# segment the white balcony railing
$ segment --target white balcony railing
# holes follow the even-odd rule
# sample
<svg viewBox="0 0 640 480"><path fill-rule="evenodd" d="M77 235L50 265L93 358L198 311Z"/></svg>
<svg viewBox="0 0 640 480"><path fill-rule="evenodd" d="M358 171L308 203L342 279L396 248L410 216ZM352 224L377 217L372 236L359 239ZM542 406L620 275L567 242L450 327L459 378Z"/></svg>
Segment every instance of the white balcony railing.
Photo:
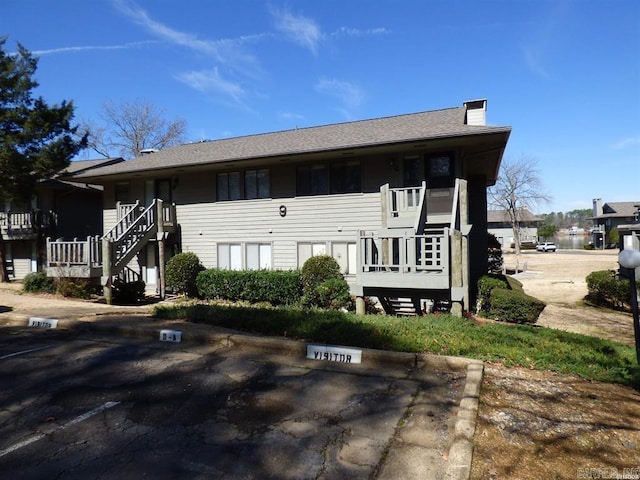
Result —
<svg viewBox="0 0 640 480"><path fill-rule="evenodd" d="M394 228L410 227L414 226L416 217L419 214L423 204L424 194L426 188L426 184L424 181L421 186L398 188L389 188L388 184L383 185L380 189L382 198L385 205L387 227Z"/></svg>
<svg viewBox="0 0 640 480"><path fill-rule="evenodd" d="M429 288L440 289L449 287L450 228L426 229L422 234L416 235L410 230L397 230L389 229L378 232L360 232L358 243L359 251L357 277L357 283L367 287L394 288L406 287L413 288Z"/></svg>
<svg viewBox="0 0 640 480"><path fill-rule="evenodd" d="M89 237L83 241L53 241L47 238L47 266L51 268L54 267L75 267L84 266L92 268L98 268L102 263L102 255L101 240L99 236L94 237Z"/></svg>

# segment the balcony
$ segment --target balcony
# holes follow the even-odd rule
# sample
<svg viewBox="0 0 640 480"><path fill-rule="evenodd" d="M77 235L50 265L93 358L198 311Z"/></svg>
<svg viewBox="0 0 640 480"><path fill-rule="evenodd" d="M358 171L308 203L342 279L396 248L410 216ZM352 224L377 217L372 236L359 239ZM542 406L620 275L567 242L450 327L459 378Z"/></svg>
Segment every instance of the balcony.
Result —
<svg viewBox="0 0 640 480"><path fill-rule="evenodd" d="M24 212L0 212L0 231L5 239L10 240L28 240L37 238L41 234L47 234L52 232L56 224L56 215L52 212L45 212L38 210Z"/></svg>
<svg viewBox="0 0 640 480"><path fill-rule="evenodd" d="M51 277L67 277L94 278L103 276L105 269L105 246L108 246L108 271L115 275L126 269L129 261L151 240L155 241L157 233L167 234L176 230L176 209L174 204L167 204L155 199L150 206L144 207L138 201L134 204L117 204L117 223L103 236L90 237L85 240L74 239L73 241L55 240L47 239L47 274Z"/></svg>
<svg viewBox="0 0 640 480"><path fill-rule="evenodd" d="M359 253L356 280L356 284L372 289L444 290L450 288L449 262L450 254L450 228L439 228L437 229L425 229L423 233L417 235L410 230L401 230L389 229L377 232L360 231L358 241Z"/></svg>

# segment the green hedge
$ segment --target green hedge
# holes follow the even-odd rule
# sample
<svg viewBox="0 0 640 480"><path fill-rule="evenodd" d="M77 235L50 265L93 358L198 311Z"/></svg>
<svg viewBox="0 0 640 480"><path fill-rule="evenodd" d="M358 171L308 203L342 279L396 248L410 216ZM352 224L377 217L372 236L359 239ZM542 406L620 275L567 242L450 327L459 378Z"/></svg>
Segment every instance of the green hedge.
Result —
<svg viewBox="0 0 640 480"><path fill-rule="evenodd" d="M623 307L625 303L629 303L630 291L630 280L622 278L613 270L607 270L605 271L596 271L589 274L586 278L589 300L599 305L611 305L618 308Z"/></svg>
<svg viewBox="0 0 640 480"><path fill-rule="evenodd" d="M184 252L176 255L169 260L166 265L166 286L180 294L185 294L186 296L193 297L197 295L196 279L198 274L204 269L197 255L192 252Z"/></svg>
<svg viewBox="0 0 640 480"><path fill-rule="evenodd" d="M478 281L478 293L476 309L477 313L488 313L490 309L490 295L492 290L496 288L502 288L506 289L510 288L509 283L506 276L501 274L489 274L481 277Z"/></svg>
<svg viewBox="0 0 640 480"><path fill-rule="evenodd" d="M216 269L208 269L198 274L196 283L199 296L209 300L220 299L232 301L246 301L254 303L268 302L274 305L291 305L296 303L300 300L301 292L300 271L256 270L237 271Z"/></svg>
<svg viewBox="0 0 640 480"><path fill-rule="evenodd" d="M525 294L521 282L509 276L495 274L482 276L478 282L478 300L476 308L477 313L493 319L512 323L525 324L535 323L538 317L546 305L537 299Z"/></svg>
<svg viewBox="0 0 640 480"><path fill-rule="evenodd" d="M501 288L493 288L490 294L490 305L489 314L490 318L501 321L520 324L534 324L547 304L520 291Z"/></svg>

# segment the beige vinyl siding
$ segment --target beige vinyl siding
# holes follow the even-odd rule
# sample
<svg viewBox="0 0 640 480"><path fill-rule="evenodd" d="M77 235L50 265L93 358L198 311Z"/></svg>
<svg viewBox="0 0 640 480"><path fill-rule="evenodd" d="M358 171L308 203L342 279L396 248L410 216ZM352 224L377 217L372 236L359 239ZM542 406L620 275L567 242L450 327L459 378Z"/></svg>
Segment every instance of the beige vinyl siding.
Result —
<svg viewBox="0 0 640 480"><path fill-rule="evenodd" d="M380 223L380 194L347 194L279 199L253 200L181 205L177 206L177 217L181 226L183 250L195 252L207 268L217 266L216 243L268 243L272 244L273 267L277 269L291 269L297 267L297 242L311 243L332 241L344 243L356 241L358 229L375 229ZM281 204L287 207L287 215L281 218L279 211Z"/></svg>
<svg viewBox="0 0 640 480"><path fill-rule="evenodd" d="M361 160L363 193L335 194L296 197L296 164L270 166L271 198L246 200L216 201L216 173L248 169L233 166L222 170L211 170L194 173L180 173L171 177L174 183L172 193L180 230L182 251L194 252L206 268L217 267L217 244L222 243L242 244L244 249L247 243L267 243L271 245L272 265L275 269L294 269L298 267L298 243L336 242L343 244L356 242L358 230L378 229L381 223L379 188L390 163L387 157ZM105 188L104 228L106 232L115 224L116 216L113 183ZM130 182L130 192L132 199L139 198L144 202L144 179ZM283 218L280 214L280 206L285 206L288 212ZM332 249L328 243L328 253Z"/></svg>
<svg viewBox="0 0 640 480"><path fill-rule="evenodd" d="M18 241L7 242L7 250L8 248L7 256L11 261L13 269L13 278L18 279L23 279L32 271L31 267L32 263L32 255L33 247L31 242L20 240Z"/></svg>

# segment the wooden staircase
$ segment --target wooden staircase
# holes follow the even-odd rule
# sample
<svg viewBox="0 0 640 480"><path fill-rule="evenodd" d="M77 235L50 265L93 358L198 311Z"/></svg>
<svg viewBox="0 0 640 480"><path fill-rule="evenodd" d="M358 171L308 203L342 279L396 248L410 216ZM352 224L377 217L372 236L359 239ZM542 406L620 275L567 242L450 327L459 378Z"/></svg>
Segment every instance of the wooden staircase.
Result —
<svg viewBox="0 0 640 480"><path fill-rule="evenodd" d="M176 230L176 218L175 205L156 199L147 208L138 203L117 206L118 218L117 223L103 236L89 237L85 240L76 239L69 241L47 239L47 274L51 277L102 278L102 285L109 285L114 278L131 279L133 270L126 267L154 236L164 239L166 234Z"/></svg>
<svg viewBox="0 0 640 480"><path fill-rule="evenodd" d="M420 299L407 297L380 297L379 300L384 309L386 314L405 317L416 316L421 316L422 312L420 303Z"/></svg>
<svg viewBox="0 0 640 480"><path fill-rule="evenodd" d="M356 277L352 290L357 297L376 296L388 314L402 316L420 315L430 310L441 311L448 307L455 315L462 315L463 309L468 308L469 298L469 258L468 237L472 226L468 222L468 203L467 180L456 178L451 187L431 187L424 181L419 187L391 188L387 185L381 186L382 227L374 231L360 231L358 237L358 251Z"/></svg>
<svg viewBox="0 0 640 480"><path fill-rule="evenodd" d="M158 232L157 211L157 200L154 200L151 205L145 208L140 206L138 201L122 216L116 225L103 236L103 249L110 248L111 265L111 275L115 276L119 274L140 251L153 236ZM107 248L105 244L109 245Z"/></svg>

